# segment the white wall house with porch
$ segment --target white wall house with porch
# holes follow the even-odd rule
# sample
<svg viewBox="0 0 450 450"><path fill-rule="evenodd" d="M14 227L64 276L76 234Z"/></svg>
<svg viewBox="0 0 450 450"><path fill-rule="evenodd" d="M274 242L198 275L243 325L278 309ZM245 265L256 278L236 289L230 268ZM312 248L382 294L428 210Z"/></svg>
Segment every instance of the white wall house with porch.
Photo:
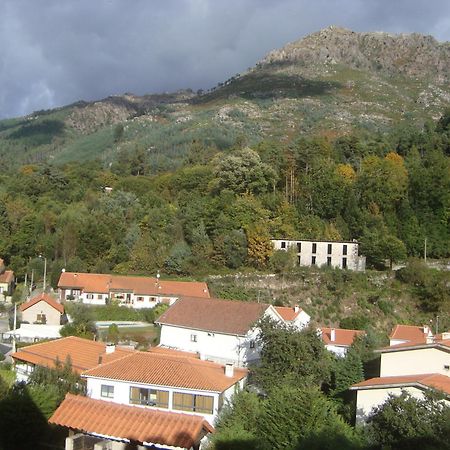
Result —
<svg viewBox="0 0 450 450"><path fill-rule="evenodd" d="M242 389L247 376L247 370L235 368L231 365L222 365L183 355L178 352L136 352L124 358L97 367L87 371L82 375L87 381L87 393L90 398L141 407L148 407L168 411L200 415L213 424L226 400L229 400L236 391Z"/></svg>
<svg viewBox="0 0 450 450"><path fill-rule="evenodd" d="M297 265L310 267L315 266L321 267L322 266L359 271L365 271L365 257L358 254L358 247L359 245L357 241L331 241L309 240L272 239L272 243L275 250L282 250L286 251L290 249L294 250L296 254L296 261Z"/></svg>
<svg viewBox="0 0 450 450"><path fill-rule="evenodd" d="M137 309L144 308L154 308L158 303L172 304L181 296L193 296L209 298L209 292L207 284L203 282L166 281L159 278L147 277L124 276L105 274L67 272L63 271L58 282L60 301L80 301L85 304L98 305L104 305L110 302L116 302L121 305Z"/></svg>

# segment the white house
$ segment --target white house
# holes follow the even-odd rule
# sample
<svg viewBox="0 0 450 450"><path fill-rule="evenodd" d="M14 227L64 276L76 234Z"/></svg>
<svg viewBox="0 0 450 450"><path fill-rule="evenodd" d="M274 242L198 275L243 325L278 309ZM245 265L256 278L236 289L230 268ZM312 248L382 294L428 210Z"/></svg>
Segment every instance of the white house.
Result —
<svg viewBox="0 0 450 450"><path fill-rule="evenodd" d="M148 408L139 408L86 397L68 394L49 420L49 423L67 428L69 432L65 445L65 450L69 450L90 448L96 450L123 450L130 449L143 450L147 448L166 450L182 449L191 450L199 450L209 434L215 430L203 417L191 414L180 414Z"/></svg>
<svg viewBox="0 0 450 450"><path fill-rule="evenodd" d="M46 325L61 325L62 318L64 314L64 306L58 302L51 296L45 293L39 295L32 298L28 301L20 305L19 310L21 314L21 318L22 322L34 323Z"/></svg>
<svg viewBox="0 0 450 450"><path fill-rule="evenodd" d="M389 345L394 346L399 344L410 343L427 343L433 342L433 334L429 326L425 325L424 326L402 325L396 325L393 329L389 337L390 341Z"/></svg>
<svg viewBox="0 0 450 450"><path fill-rule="evenodd" d="M406 391L413 396L421 398L426 390L431 389L442 391L448 398L447 402L450 406L450 333L442 333L441 338L429 343L412 343L408 342L378 350L381 354L380 377L373 378L354 385L349 389L357 391L356 422L364 422L373 409L387 400L390 395L400 395L401 391Z"/></svg>
<svg viewBox="0 0 450 450"><path fill-rule="evenodd" d="M207 299L184 297L178 300L155 322L161 326L160 346L197 353L203 359L225 363L232 363L238 366L244 366L259 359L260 355L260 349L257 339L259 331L255 325L258 320L264 317L268 317L283 323L291 323L285 321L281 315L288 315L285 309L278 309L268 304L217 299ZM293 308L289 316L293 324L299 328L306 326L309 321L309 316L301 310Z"/></svg>
<svg viewBox="0 0 450 450"><path fill-rule="evenodd" d="M134 308L152 308L160 303L171 304L181 296L192 296L209 298L209 292L207 284L203 282L167 281L157 278L88 273L76 273L63 271L61 275L58 284L60 296L60 301L75 300L80 301L86 304L104 305L111 301L116 301L123 305Z"/></svg>
<svg viewBox="0 0 450 450"><path fill-rule="evenodd" d="M6 270L6 268L3 259L0 258L0 301L3 301L7 298L4 296L11 296L14 286L14 272L11 270Z"/></svg>
<svg viewBox="0 0 450 450"><path fill-rule="evenodd" d="M322 340L327 350L331 351L338 356L345 356L349 348L357 337L365 335L365 331L361 330L354 330L334 328L323 327L318 329L318 333Z"/></svg>
<svg viewBox="0 0 450 450"><path fill-rule="evenodd" d="M354 240L352 241L331 241L309 240L299 240L273 239L272 242L275 250L286 250L293 248L297 256L297 264L300 266L326 266L357 271L365 271L365 256L358 256L358 242Z"/></svg>
<svg viewBox="0 0 450 450"><path fill-rule="evenodd" d="M234 392L242 388L247 375L247 370L235 368L231 364L223 365L191 357L175 352L134 352L122 358L95 367L83 373L82 377L87 380L87 393L89 397L121 404L155 408L162 410L189 413L203 416L209 423L213 424L222 406L226 400L230 399Z"/></svg>
<svg viewBox="0 0 450 450"><path fill-rule="evenodd" d="M17 381L27 381L29 376L33 371L36 366L54 368L58 362L64 364L69 358L71 363L72 368L75 372L80 374L86 370L96 366L102 362L107 362L128 355L132 350L128 348L124 348L117 346L109 346L104 343L81 338L73 336L22 347L11 355L15 363L16 377Z"/></svg>

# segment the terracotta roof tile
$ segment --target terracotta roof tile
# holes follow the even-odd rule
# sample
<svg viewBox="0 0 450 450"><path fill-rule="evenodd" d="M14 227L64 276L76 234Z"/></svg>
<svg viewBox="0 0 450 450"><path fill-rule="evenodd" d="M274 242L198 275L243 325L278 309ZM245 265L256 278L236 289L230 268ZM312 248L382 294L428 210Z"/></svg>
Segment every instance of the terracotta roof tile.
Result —
<svg viewBox="0 0 450 450"><path fill-rule="evenodd" d="M406 342L386 347L375 351L382 353L392 352L406 350L410 350L428 348L435 348L450 347L450 339L441 339L433 338L432 342Z"/></svg>
<svg viewBox="0 0 450 450"><path fill-rule="evenodd" d="M77 337L71 336L55 340L36 344L21 348L11 356L16 360L46 367L54 367L57 360L64 363L69 355L72 364L73 370L79 373L96 366L99 364L99 358L104 363L130 354L133 350L117 347L113 353L106 353L106 344Z"/></svg>
<svg viewBox="0 0 450 450"><path fill-rule="evenodd" d="M95 367L83 373L83 377L89 377L102 378L154 385L176 387L218 392L222 392L246 376L248 370L234 368L234 377L225 376L225 369L223 365L211 362L183 356L150 352L135 352L129 355L112 362Z"/></svg>
<svg viewBox="0 0 450 450"><path fill-rule="evenodd" d="M358 335L365 335L365 331L361 330L354 330L334 328L335 332L335 339L333 342L331 339L331 332L332 328L322 327L321 329L322 335L322 339L325 345L350 346Z"/></svg>
<svg viewBox="0 0 450 450"><path fill-rule="evenodd" d="M198 353L179 350L165 347L161 347L157 346L159 347L151 347L148 351L150 352L169 355L178 356L188 357L198 359L200 359L200 355Z"/></svg>
<svg viewBox="0 0 450 450"><path fill-rule="evenodd" d="M175 302L168 310L159 317L156 323L193 329L230 334L245 335L256 321L261 318L270 305L260 303L215 299L204 299L188 297L182 297Z"/></svg>
<svg viewBox="0 0 450 450"><path fill-rule="evenodd" d="M423 326L400 325L396 325L393 329L390 336L389 336L391 340L403 340L411 342L425 343L427 335L433 335L429 332L426 333Z"/></svg>
<svg viewBox="0 0 450 450"><path fill-rule="evenodd" d="M44 293L32 298L27 302L20 305L19 310L23 312L24 311L30 307L40 302L40 301L44 301L45 302L54 308L62 314L64 313L64 309L63 305L58 302L52 297L47 294Z"/></svg>
<svg viewBox="0 0 450 450"><path fill-rule="evenodd" d="M444 375L438 374L420 374L418 375L396 376L372 378L353 385L350 389L356 390L358 389L382 387L398 387L417 384L428 387L440 390L450 395L450 378Z"/></svg>
<svg viewBox="0 0 450 450"><path fill-rule="evenodd" d="M190 448L197 444L205 435L214 431L213 427L201 416L150 409L118 404L101 400L97 400L86 397L67 394L64 400L49 420L53 424L66 427L86 433L124 440L133 441L148 445L157 444L185 448Z"/></svg>
<svg viewBox="0 0 450 450"><path fill-rule="evenodd" d="M13 282L14 278L14 272L10 270L7 270L0 274L0 283L9 283Z"/></svg>
<svg viewBox="0 0 450 450"><path fill-rule="evenodd" d="M209 292L207 284L203 282L168 281L150 277L126 276L103 274L62 272L58 284L58 288L75 288L83 290L84 292L99 293L108 293L115 290L119 291L121 290L133 292L134 294L153 295L175 295L193 296L209 298Z"/></svg>
<svg viewBox="0 0 450 450"><path fill-rule="evenodd" d="M302 312L302 308L298 308L296 312L296 307L282 307L276 306L274 307L277 312L282 318L284 320L288 322L292 321Z"/></svg>

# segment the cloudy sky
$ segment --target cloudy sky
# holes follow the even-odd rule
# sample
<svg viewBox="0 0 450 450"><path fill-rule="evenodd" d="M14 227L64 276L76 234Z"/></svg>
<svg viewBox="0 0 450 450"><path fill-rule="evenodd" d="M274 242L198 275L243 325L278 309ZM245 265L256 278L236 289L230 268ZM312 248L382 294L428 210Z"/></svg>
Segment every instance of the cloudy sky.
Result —
<svg viewBox="0 0 450 450"><path fill-rule="evenodd" d="M253 65L270 50L330 25L340 25L359 31L419 32L432 35L441 41L450 41L450 0L128 0L0 0L0 118L23 115L35 110L51 108L80 100L91 100L126 92L138 94L172 91L182 88L208 88Z"/></svg>

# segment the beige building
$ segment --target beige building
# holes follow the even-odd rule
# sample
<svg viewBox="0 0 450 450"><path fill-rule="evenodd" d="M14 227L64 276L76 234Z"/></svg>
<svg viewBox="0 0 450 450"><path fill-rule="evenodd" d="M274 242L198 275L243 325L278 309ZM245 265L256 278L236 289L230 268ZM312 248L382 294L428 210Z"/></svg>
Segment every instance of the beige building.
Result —
<svg viewBox="0 0 450 450"><path fill-rule="evenodd" d="M399 395L404 391L417 398L423 397L425 391L431 389L441 391L448 397L446 401L450 406L450 333L446 332L434 337L428 336L428 330L422 330L416 327L420 330L406 330L410 333L414 333L420 338L420 342L409 341L381 349L380 376L353 385L350 389L357 392L356 417L357 422L365 422L373 409L386 401L390 395Z"/></svg>
<svg viewBox="0 0 450 450"><path fill-rule="evenodd" d="M272 242L275 250L286 250L294 248L299 266L306 266L310 267L315 266L326 266L357 271L365 271L365 256L358 256L358 247L359 245L357 241L331 241L309 240L297 240L273 239Z"/></svg>
<svg viewBox="0 0 450 450"><path fill-rule="evenodd" d="M61 320L64 313L64 306L47 294L41 294L20 305L19 310L21 313L21 318L22 322L27 322L31 324L56 325L61 325Z"/></svg>

